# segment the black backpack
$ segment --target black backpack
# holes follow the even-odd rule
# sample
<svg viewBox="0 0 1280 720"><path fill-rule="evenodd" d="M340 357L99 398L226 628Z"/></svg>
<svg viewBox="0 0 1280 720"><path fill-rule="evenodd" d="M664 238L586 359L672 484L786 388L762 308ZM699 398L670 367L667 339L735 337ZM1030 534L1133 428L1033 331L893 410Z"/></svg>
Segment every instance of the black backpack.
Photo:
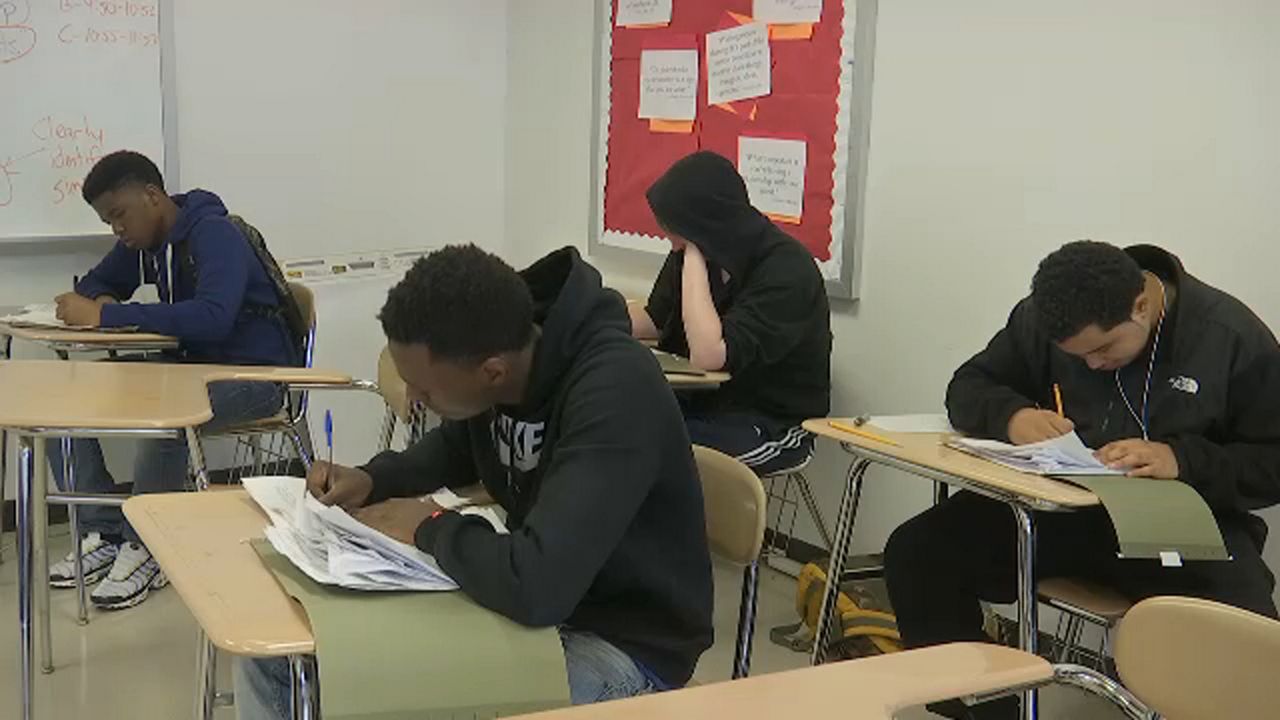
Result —
<svg viewBox="0 0 1280 720"><path fill-rule="evenodd" d="M238 215L230 214L226 217L239 231L254 252L272 285L278 304L274 307L245 303L241 310L255 316L277 319L283 322L288 335L291 366L301 366L305 363L307 341L310 331L309 322L291 291L283 273L274 257L267 247L264 237L261 232ZM195 287L198 279L197 267L189 249L188 243L185 238L174 247L178 257L179 272L190 279L190 287Z"/></svg>

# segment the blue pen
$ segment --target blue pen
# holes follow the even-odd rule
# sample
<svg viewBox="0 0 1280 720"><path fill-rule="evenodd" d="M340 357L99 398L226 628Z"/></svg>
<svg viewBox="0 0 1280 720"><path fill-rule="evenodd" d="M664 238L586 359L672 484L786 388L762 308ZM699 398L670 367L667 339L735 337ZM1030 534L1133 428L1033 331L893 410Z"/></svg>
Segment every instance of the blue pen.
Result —
<svg viewBox="0 0 1280 720"><path fill-rule="evenodd" d="M333 420L331 410L326 410L324 428L326 439L328 455L328 465L326 469L326 488L331 489L330 482L332 474L333 458Z"/></svg>

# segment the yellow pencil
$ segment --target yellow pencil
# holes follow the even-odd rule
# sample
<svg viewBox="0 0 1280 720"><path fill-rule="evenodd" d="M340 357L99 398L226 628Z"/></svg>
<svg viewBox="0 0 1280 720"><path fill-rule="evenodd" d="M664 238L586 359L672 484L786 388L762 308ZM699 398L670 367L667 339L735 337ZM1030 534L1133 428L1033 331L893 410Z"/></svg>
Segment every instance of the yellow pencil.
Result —
<svg viewBox="0 0 1280 720"><path fill-rule="evenodd" d="M1055 397L1057 412L1059 416L1065 418L1065 415L1060 384L1055 383L1053 387Z"/></svg>
<svg viewBox="0 0 1280 720"><path fill-rule="evenodd" d="M901 444L891 439L858 427L853 426L837 420L830 420L829 425L837 430L894 446L901 447Z"/></svg>

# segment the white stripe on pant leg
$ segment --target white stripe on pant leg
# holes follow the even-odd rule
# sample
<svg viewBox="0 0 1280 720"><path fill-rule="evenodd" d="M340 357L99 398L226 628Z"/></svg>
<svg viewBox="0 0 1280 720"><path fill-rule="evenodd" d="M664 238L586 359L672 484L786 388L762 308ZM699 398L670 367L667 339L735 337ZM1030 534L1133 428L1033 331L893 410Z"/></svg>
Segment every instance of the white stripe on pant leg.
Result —
<svg viewBox="0 0 1280 720"><path fill-rule="evenodd" d="M796 427L790 429L785 435L777 440L767 441L759 446L739 455L736 459L750 466L758 460L755 456L761 454L774 454L776 449L794 449L799 447L808 434L803 428Z"/></svg>
<svg viewBox="0 0 1280 720"><path fill-rule="evenodd" d="M751 467L757 466L775 458L786 450L799 449L808 433L801 428L792 428L781 439L764 443L757 447L736 457L741 462Z"/></svg>

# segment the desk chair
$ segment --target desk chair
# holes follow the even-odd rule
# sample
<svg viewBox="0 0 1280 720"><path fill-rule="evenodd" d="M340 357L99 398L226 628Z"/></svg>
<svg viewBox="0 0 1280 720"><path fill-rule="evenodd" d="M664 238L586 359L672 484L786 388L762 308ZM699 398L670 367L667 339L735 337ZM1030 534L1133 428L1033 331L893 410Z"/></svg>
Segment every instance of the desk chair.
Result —
<svg viewBox="0 0 1280 720"><path fill-rule="evenodd" d="M1207 720L1225 717L1246 718L1275 717L1280 706L1280 685L1275 682L1275 670L1280 664L1280 622L1245 610L1206 600L1177 597L1156 597L1136 604L1120 623L1116 639L1116 666L1126 687L1162 716L1178 720Z"/></svg>
<svg viewBox="0 0 1280 720"><path fill-rule="evenodd" d="M770 533L769 542L765 549L766 559L786 558L790 542L795 536L795 522L799 504L792 494L793 487L797 490L829 554L833 545L832 538L811 488L803 471L811 461L811 455L795 466L761 476L761 481L765 484L767 497L770 507L768 526Z"/></svg>
<svg viewBox="0 0 1280 720"><path fill-rule="evenodd" d="M286 472L289 455L284 445L284 437L289 440L298 459L306 466L310 465L310 433L306 418L310 392L304 389L288 392L284 407L274 415L227 428L213 434L202 434L202 439L236 437L237 445L231 468L233 482L239 480L247 466L255 476L263 474L268 454L280 472ZM317 327L317 317L314 294L309 288L291 281L288 286L307 324L307 330L303 350L303 366L312 368ZM264 436L276 436L281 442L264 450L263 441Z"/></svg>
<svg viewBox="0 0 1280 720"><path fill-rule="evenodd" d="M1061 613L1054 637L1055 662L1066 663L1088 661L1089 665L1105 673L1111 632L1134 604L1130 600L1111 588L1086 580L1074 578L1051 578L1039 582L1037 588L1038 599ZM1096 652L1084 648L1081 642L1082 631L1086 623L1098 626L1102 635Z"/></svg>
<svg viewBox="0 0 1280 720"><path fill-rule="evenodd" d="M407 444L412 445L429 429L428 411L419 404L409 402L407 394L407 386L396 369L388 348L384 346L379 357L377 373L377 391L383 399L387 407L380 438L380 449L386 451L392 449L397 423L403 423L407 430Z"/></svg>
<svg viewBox="0 0 1280 720"><path fill-rule="evenodd" d="M709 548L716 555L744 568L732 674L734 680L749 675L759 582L759 563L766 522L766 498L759 478L744 464L720 452L700 446L693 446L694 454L702 484Z"/></svg>

